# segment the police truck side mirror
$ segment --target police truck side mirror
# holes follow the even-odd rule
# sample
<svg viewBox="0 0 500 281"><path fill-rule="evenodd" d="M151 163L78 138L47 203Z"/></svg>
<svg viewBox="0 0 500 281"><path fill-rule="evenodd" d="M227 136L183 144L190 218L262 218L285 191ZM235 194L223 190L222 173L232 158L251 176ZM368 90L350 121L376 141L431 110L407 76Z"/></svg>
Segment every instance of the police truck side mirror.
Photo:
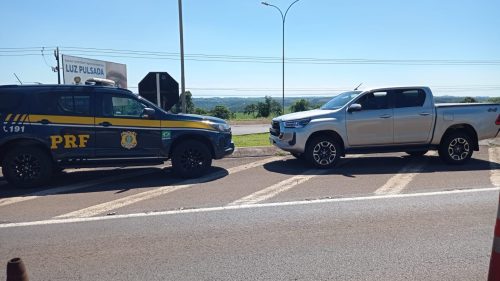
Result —
<svg viewBox="0 0 500 281"><path fill-rule="evenodd" d="M360 104L354 103L355 104L351 104L348 109L348 112L353 112L360 111L362 110L362 106Z"/></svg>
<svg viewBox="0 0 500 281"><path fill-rule="evenodd" d="M155 114L155 110L151 108L145 108L143 109L142 118L145 119L151 119L153 118Z"/></svg>

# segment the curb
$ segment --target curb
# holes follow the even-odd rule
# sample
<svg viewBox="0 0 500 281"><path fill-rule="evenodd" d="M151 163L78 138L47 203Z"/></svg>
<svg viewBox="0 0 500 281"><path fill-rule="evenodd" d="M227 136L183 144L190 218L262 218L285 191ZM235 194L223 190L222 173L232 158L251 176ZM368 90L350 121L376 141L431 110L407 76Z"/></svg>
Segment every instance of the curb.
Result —
<svg viewBox="0 0 500 281"><path fill-rule="evenodd" d="M253 157L268 156L273 156L277 154L289 154L286 152L281 150L276 147L272 146L260 146L256 147L236 147L234 152L230 155L225 158Z"/></svg>

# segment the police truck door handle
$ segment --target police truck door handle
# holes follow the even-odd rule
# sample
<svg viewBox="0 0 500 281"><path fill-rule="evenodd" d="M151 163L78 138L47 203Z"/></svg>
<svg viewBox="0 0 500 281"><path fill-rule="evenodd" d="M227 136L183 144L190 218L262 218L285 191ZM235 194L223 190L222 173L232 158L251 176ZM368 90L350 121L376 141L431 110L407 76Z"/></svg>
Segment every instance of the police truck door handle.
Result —
<svg viewBox="0 0 500 281"><path fill-rule="evenodd" d="M46 125L50 123L50 121L46 119L43 119L39 122L42 124Z"/></svg>
<svg viewBox="0 0 500 281"><path fill-rule="evenodd" d="M112 125L111 123L107 122L102 122L98 124L101 126L108 127Z"/></svg>

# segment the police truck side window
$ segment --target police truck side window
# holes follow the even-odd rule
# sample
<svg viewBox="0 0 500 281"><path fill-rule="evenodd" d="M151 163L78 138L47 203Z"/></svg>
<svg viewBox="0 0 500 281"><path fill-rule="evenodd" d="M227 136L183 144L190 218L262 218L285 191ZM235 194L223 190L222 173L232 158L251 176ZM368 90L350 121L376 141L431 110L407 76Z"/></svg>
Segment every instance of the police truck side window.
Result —
<svg viewBox="0 0 500 281"><path fill-rule="evenodd" d="M103 113L105 116L126 117L132 117L139 118L142 116L144 108L146 108L146 106L138 101L131 98L107 95L104 96L103 109Z"/></svg>
<svg viewBox="0 0 500 281"><path fill-rule="evenodd" d="M38 93L36 98L34 102L36 102L38 106L32 107L35 114L60 115L90 116L90 106L90 95L82 94L60 93Z"/></svg>

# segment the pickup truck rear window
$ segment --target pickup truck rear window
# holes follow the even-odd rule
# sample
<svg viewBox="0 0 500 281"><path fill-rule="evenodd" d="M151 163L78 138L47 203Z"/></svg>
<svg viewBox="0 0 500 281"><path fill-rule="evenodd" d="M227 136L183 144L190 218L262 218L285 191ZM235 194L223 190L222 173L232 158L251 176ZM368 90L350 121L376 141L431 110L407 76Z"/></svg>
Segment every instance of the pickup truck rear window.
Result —
<svg viewBox="0 0 500 281"><path fill-rule="evenodd" d="M0 113L12 112L13 111L17 109L21 104L23 100L24 96L22 93L16 92L0 92Z"/></svg>
<svg viewBox="0 0 500 281"><path fill-rule="evenodd" d="M425 104L426 95L424 91L416 89L412 89L414 90L407 90L395 91L394 95L395 97L395 107L397 108L414 107L421 107Z"/></svg>

